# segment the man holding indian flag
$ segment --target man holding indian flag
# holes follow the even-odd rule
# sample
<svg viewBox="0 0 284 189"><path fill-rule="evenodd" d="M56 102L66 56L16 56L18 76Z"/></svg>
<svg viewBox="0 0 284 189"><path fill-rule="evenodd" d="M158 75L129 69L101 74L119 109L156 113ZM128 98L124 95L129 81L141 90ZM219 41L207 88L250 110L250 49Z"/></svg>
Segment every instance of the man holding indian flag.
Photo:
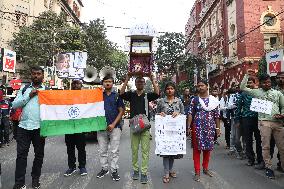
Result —
<svg viewBox="0 0 284 189"><path fill-rule="evenodd" d="M34 158L32 170L32 185L33 189L40 189L40 184L39 179L41 174L41 170L43 162L44 152L45 138L40 136L40 109L38 99L38 91L47 89L42 83L44 76L44 70L40 67L36 66L31 68L31 77L32 83L24 86L20 90L16 98L12 104L13 108L22 108L22 113L18 129L17 130L17 154L15 176L15 184L13 189L26 189L25 181L25 177L27 164L27 158L31 142L33 144L35 157Z"/></svg>
<svg viewBox="0 0 284 189"><path fill-rule="evenodd" d="M45 141L44 137L51 136L81 133L95 131L106 130L107 126L104 107L103 89L99 88L91 90L43 90L47 88L42 86L43 76L43 69L39 67L32 68L32 84L22 87L13 103L13 108L23 107L23 112L19 125L17 141L17 155L15 183L14 189L26 189L25 182L25 177L27 162L27 157L31 141L32 142L35 150L35 158L33 166L32 176L33 180L32 185L34 189L40 188L39 178L41 174L44 152L44 145ZM87 174L85 170L83 174Z"/></svg>
<svg viewBox="0 0 284 189"><path fill-rule="evenodd" d="M85 134L83 133L76 133L72 134L66 134L65 137L65 141L67 148L68 161L68 165L69 169L64 173L64 176L70 176L74 173L76 172L76 163L75 148L77 148L78 152L78 159L79 165L80 175L83 176L87 175L86 162L86 154L85 145L86 147ZM77 79L78 80L73 80L71 84L71 89L74 90L81 90L82 86L82 81Z"/></svg>

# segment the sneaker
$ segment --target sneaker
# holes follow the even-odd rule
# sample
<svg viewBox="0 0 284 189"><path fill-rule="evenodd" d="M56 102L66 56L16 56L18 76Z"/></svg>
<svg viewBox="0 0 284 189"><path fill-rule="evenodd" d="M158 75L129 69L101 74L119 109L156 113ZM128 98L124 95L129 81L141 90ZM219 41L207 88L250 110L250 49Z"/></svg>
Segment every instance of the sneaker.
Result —
<svg viewBox="0 0 284 189"><path fill-rule="evenodd" d="M242 154L241 153L237 153L236 156L237 159L242 160L243 158Z"/></svg>
<svg viewBox="0 0 284 189"><path fill-rule="evenodd" d="M13 188L14 189L26 189L26 185L21 185L15 184Z"/></svg>
<svg viewBox="0 0 284 189"><path fill-rule="evenodd" d="M200 174L195 174L193 178L194 181L199 182L200 182Z"/></svg>
<svg viewBox="0 0 284 189"><path fill-rule="evenodd" d="M217 141L218 140L214 141L214 144L219 146L221 144Z"/></svg>
<svg viewBox="0 0 284 189"><path fill-rule="evenodd" d="M270 169L266 168L266 176L270 179L275 179L274 171Z"/></svg>
<svg viewBox="0 0 284 189"><path fill-rule="evenodd" d="M132 174L132 179L134 180L138 180L139 178L139 171L134 171Z"/></svg>
<svg viewBox="0 0 284 189"><path fill-rule="evenodd" d="M141 184L147 184L148 183L148 179L146 174L141 174L141 176L140 180Z"/></svg>
<svg viewBox="0 0 284 189"><path fill-rule="evenodd" d="M40 189L41 186L40 185L39 179L32 179L32 188L35 189Z"/></svg>
<svg viewBox="0 0 284 189"><path fill-rule="evenodd" d="M266 169L265 168L265 164L266 163L262 162L260 163L256 165L255 164L255 169L260 170Z"/></svg>
<svg viewBox="0 0 284 189"><path fill-rule="evenodd" d="M111 176L114 181L119 181L120 179L120 177L116 169L115 171L111 173Z"/></svg>
<svg viewBox="0 0 284 189"><path fill-rule="evenodd" d="M76 172L76 168L70 168L65 172L64 176L68 177L69 176L70 176L74 173Z"/></svg>
<svg viewBox="0 0 284 189"><path fill-rule="evenodd" d="M86 168L80 168L80 175L83 176L87 175L88 174Z"/></svg>
<svg viewBox="0 0 284 189"><path fill-rule="evenodd" d="M97 175L97 178L102 178L106 175L110 173L108 172L110 171L102 169Z"/></svg>

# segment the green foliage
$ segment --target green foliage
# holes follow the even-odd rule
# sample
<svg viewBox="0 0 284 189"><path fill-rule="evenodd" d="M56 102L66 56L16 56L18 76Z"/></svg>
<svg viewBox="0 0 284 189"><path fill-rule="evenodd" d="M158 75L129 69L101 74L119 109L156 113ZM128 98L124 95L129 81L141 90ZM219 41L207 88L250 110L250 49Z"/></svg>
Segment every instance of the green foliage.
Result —
<svg viewBox="0 0 284 189"><path fill-rule="evenodd" d="M52 11L42 12L39 18L34 21L32 25L22 27L19 32L14 34L14 37L10 44L17 53L17 59L21 62L25 63L28 66L38 65L43 66L52 66L54 56L59 53L64 52L87 51L88 55L88 59L87 64L95 67L99 70L106 65L114 67L116 70L117 79L120 80L124 77L127 71L127 67L128 57L123 52L118 50L107 38L106 33L106 29L104 21L99 19L94 20L87 24L82 25L81 27L77 26L72 26L66 22L66 17L64 14L58 15Z"/></svg>
<svg viewBox="0 0 284 189"><path fill-rule="evenodd" d="M181 84L179 90L183 90L183 89L188 87L192 92L194 89L194 71L196 70L198 78L198 79L203 78L207 77L206 76L201 74L201 73L203 69L203 73L205 73L204 71L206 68L206 61L203 59L199 57L192 54L185 54L183 61L184 61L183 64L186 74L187 72L188 80Z"/></svg>
<svg viewBox="0 0 284 189"><path fill-rule="evenodd" d="M116 80L117 82L122 81L124 80L126 75L127 75L128 69L128 57L124 52L117 50L113 50L111 54L110 61L111 59L110 66L111 66L115 69L116 73Z"/></svg>
<svg viewBox="0 0 284 189"><path fill-rule="evenodd" d="M93 65L94 66L99 70L103 67L108 65L111 66L111 59L112 53L114 49L111 42L107 39L106 38L106 29L104 21L99 19L95 19L97 20L90 21L90 23L83 26L83 30L85 34L84 38L84 42L86 46L86 48L88 52L88 59L89 65Z"/></svg>
<svg viewBox="0 0 284 189"><path fill-rule="evenodd" d="M54 55L60 52L64 52L72 50L84 50L85 48L82 38L82 33L80 28L72 27L66 23L64 14L58 15L52 11L47 11L42 13L39 18L34 21L32 25L22 27L18 33L14 33L13 37L14 37L10 44L17 53L18 59L25 63L29 66L37 65L44 66L52 66L53 55Z"/></svg>
<svg viewBox="0 0 284 189"><path fill-rule="evenodd" d="M262 58L259 63L258 68L258 76L260 76L267 73L267 62L265 57L262 57Z"/></svg>
<svg viewBox="0 0 284 189"><path fill-rule="evenodd" d="M177 91L179 94L183 94L183 91L187 88L191 90L192 92L193 86L193 81L191 80L187 80L179 82L178 86L177 87Z"/></svg>
<svg viewBox="0 0 284 189"><path fill-rule="evenodd" d="M153 86L151 81L150 80L146 80L145 88L145 92L148 93L153 92Z"/></svg>
<svg viewBox="0 0 284 189"><path fill-rule="evenodd" d="M184 54L185 44L185 38L183 34L181 33L176 33L172 32L174 33L166 33L163 35L159 37L158 41L159 45L156 53L155 54L155 60L158 66L159 72L161 73L165 73L170 77L174 75L176 73L177 69L177 65L182 63Z"/></svg>

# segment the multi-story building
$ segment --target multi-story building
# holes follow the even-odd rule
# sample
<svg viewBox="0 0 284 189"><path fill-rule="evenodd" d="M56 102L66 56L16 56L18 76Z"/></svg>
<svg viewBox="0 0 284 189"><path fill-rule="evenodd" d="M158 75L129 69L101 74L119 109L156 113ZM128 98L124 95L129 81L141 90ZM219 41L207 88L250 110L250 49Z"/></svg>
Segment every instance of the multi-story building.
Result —
<svg viewBox="0 0 284 189"><path fill-rule="evenodd" d="M284 15L284 0L278 0L270 1L266 0L196 0L190 14L190 17L186 26L187 47L186 51L198 56L204 57L209 65L209 79L211 86L218 87L221 89L227 89L234 83L239 84L243 76L248 68L257 70L260 59L264 56L266 52L283 47Z"/></svg>
<svg viewBox="0 0 284 189"><path fill-rule="evenodd" d="M81 0L1 0L0 3L0 48L10 48L8 44L11 39L12 39L13 33L19 30L20 26L26 25L30 25L36 17L37 17L43 12L49 10L53 11L59 14L59 13L64 12L67 16L67 21L71 23L80 24L80 20L81 10L83 5Z"/></svg>

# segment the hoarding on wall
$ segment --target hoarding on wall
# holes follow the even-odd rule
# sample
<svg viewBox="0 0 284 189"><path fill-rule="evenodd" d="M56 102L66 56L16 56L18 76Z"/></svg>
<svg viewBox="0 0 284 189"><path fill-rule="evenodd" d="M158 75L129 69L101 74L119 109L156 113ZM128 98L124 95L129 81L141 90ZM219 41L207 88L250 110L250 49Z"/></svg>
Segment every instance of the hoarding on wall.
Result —
<svg viewBox="0 0 284 189"><path fill-rule="evenodd" d="M16 52L6 49L2 48L1 51L1 64L2 70L7 72L11 72L15 73L16 63Z"/></svg>
<svg viewBox="0 0 284 189"><path fill-rule="evenodd" d="M79 79L84 77L84 70L86 67L87 56L87 52L71 52L69 53L62 53L57 56L56 66L57 74L59 78L74 78Z"/></svg>
<svg viewBox="0 0 284 189"><path fill-rule="evenodd" d="M271 76L276 76L278 72L283 72L284 70L284 65L283 52L284 50L282 49L278 50L276 50L268 53L266 54L267 68L267 73Z"/></svg>

